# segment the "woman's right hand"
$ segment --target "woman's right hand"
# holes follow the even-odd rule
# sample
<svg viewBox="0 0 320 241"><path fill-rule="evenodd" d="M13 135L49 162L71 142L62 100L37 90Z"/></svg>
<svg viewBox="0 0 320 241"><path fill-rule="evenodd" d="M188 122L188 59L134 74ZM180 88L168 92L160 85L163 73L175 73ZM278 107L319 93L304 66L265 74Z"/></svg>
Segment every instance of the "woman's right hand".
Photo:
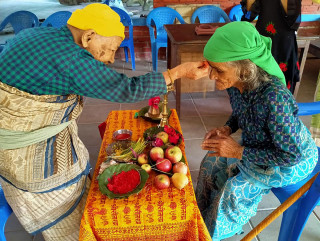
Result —
<svg viewBox="0 0 320 241"><path fill-rule="evenodd" d="M221 135L222 134L226 136L230 136L232 132L230 127L228 126L224 126L220 127L214 128L207 133L206 134L204 138L205 140L207 139L211 139L215 138L218 134L219 131Z"/></svg>
<svg viewBox="0 0 320 241"><path fill-rule="evenodd" d="M181 75L190 79L196 80L200 78L207 77L209 74L209 65L207 61L201 61L197 62L187 62L180 65L180 66L183 70L182 72L184 73Z"/></svg>

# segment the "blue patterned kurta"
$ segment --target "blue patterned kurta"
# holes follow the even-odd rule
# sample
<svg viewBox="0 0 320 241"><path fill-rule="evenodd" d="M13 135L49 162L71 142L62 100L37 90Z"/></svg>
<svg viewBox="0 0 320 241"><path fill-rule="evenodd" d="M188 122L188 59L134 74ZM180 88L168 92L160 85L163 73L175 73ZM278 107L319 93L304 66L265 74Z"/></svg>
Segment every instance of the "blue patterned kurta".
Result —
<svg viewBox="0 0 320 241"><path fill-rule="evenodd" d="M243 153L242 160L232 158L214 157L205 156L201 164L196 193L197 201L201 212L213 240L220 240L242 232L242 226L248 222L250 218L256 214L258 204L261 200L262 195L266 194L274 187L280 187L293 184L306 178L313 171L318 159L318 153L317 148L308 130L297 116L298 107L291 93L283 84L275 80L261 86L253 91L240 93L237 88L229 88L228 92L233 112L226 124L235 132L240 128L242 132L242 144L245 148Z"/></svg>

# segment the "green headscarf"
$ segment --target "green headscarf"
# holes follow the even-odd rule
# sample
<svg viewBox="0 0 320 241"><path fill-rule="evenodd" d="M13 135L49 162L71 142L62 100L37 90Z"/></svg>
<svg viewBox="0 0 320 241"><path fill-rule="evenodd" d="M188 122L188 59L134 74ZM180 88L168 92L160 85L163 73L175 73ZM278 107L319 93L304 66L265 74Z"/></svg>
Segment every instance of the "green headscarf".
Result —
<svg viewBox="0 0 320 241"><path fill-rule="evenodd" d="M224 62L248 59L271 75L278 77L286 85L285 77L279 66L271 54L271 48L272 42L270 38L262 36L259 33L251 23L245 22L232 22L218 28L207 43L204 49L204 57L208 60L214 62Z"/></svg>

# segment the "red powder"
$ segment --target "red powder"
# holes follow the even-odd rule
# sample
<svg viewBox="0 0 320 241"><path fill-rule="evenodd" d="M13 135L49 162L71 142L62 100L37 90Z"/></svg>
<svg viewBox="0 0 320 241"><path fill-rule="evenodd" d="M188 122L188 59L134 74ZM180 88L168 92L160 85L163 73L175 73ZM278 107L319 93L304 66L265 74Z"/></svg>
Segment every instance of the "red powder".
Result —
<svg viewBox="0 0 320 241"><path fill-rule="evenodd" d="M130 138L130 134L125 133L123 134L118 134L115 138L118 140L124 140Z"/></svg>
<svg viewBox="0 0 320 241"><path fill-rule="evenodd" d="M107 188L112 192L118 194L124 194L134 190L139 184L140 182L140 175L138 171L134 169L128 171L127 172L123 171L117 175L115 174L110 178L108 180Z"/></svg>

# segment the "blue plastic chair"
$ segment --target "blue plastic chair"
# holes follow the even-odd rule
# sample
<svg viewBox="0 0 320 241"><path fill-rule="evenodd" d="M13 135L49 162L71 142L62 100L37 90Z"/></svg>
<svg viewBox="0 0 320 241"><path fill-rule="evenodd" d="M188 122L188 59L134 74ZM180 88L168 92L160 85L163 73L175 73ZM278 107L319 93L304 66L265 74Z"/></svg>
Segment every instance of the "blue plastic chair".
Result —
<svg viewBox="0 0 320 241"><path fill-rule="evenodd" d="M132 21L130 17L126 12L119 8L115 7L111 7L114 11L118 13L124 26L128 26L129 30L129 38L125 38L122 42L120 46L124 48L126 62L128 62L128 48L130 52L131 61L132 65L132 70L135 70L135 55L134 51L133 34L133 26Z"/></svg>
<svg viewBox="0 0 320 241"><path fill-rule="evenodd" d="M207 23L230 22L230 20L227 14L219 7L211 5L208 5L200 7L193 12L191 19L191 23L195 23L196 19L198 18L200 23Z"/></svg>
<svg viewBox="0 0 320 241"><path fill-rule="evenodd" d="M153 71L157 72L158 55L158 51L160 47L167 47L167 34L165 28L164 30L164 25L169 24L173 24L176 18L181 24L185 24L185 22L181 15L175 10L171 8L167 7L159 7L154 9L148 14L147 19L147 25L149 29L150 38L151 42L152 57L152 61ZM156 37L154 32L156 29Z"/></svg>
<svg viewBox="0 0 320 241"><path fill-rule="evenodd" d="M72 14L72 12L68 11L59 11L52 14L48 17L45 20L41 25L41 27L51 27L60 28L66 25L68 20Z"/></svg>
<svg viewBox="0 0 320 241"><path fill-rule="evenodd" d="M304 227L309 217L316 205L320 205L320 174L318 176L311 187L306 194L299 199L284 212L283 215L279 234L278 241L298 241L300 237ZM318 162L315 168L308 178L302 181L295 184L280 188L275 188L271 189L272 191L282 204L286 200L295 192L317 173L320 171L320 149L318 146L319 157ZM299 103L299 115L311 115L320 113L320 101L316 102L310 103Z"/></svg>
<svg viewBox="0 0 320 241"><path fill-rule="evenodd" d="M239 4L240 5L236 5L230 10L229 14L229 18L232 22L235 21L241 21L241 19L243 15L243 13L241 5Z"/></svg>
<svg viewBox="0 0 320 241"><path fill-rule="evenodd" d="M6 241L5 234L4 235L5 225L8 218L12 212L12 210L10 206L8 204L5 198L1 185L0 186L0 222L0 241Z"/></svg>
<svg viewBox="0 0 320 241"><path fill-rule="evenodd" d="M39 22L38 18L34 13L27 11L18 11L11 14L4 19L0 25L0 31L1 31L9 24L11 24L15 34L16 34L22 30L28 28L37 27L39 26Z"/></svg>

